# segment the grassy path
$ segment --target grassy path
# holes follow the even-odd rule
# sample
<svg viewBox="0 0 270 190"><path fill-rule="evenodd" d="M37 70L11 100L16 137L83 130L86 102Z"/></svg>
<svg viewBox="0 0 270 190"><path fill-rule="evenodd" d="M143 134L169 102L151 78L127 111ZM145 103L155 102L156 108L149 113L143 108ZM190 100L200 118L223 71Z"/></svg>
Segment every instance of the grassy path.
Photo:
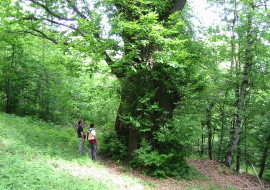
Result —
<svg viewBox="0 0 270 190"><path fill-rule="evenodd" d="M215 190L219 189L234 190L240 188L247 189L250 187L258 188L258 183L252 176L240 174L231 174L225 170L221 164L214 161L202 160L189 160L192 166L202 173L198 177L191 180L159 179L155 179L141 174L123 165L117 164L113 161L108 159L100 159L100 162L93 162L87 155L83 156L78 154L78 141L73 128L65 128L33 119L29 117L24 118L6 114L0 112L0 190L108 190L146 190L150 189L167 190ZM267 190L270 185L266 184Z"/></svg>
<svg viewBox="0 0 270 190"><path fill-rule="evenodd" d="M52 125L39 121L34 121L30 118L23 118L11 115L0 113L0 190L11 189L17 190L19 189L26 190L42 189L46 190L87 189L103 190L110 189L150 189L141 180L122 175L117 175L109 172L105 167L98 163L94 163L86 156L80 156L77 151L78 141L74 133L73 129L64 129L59 126Z"/></svg>

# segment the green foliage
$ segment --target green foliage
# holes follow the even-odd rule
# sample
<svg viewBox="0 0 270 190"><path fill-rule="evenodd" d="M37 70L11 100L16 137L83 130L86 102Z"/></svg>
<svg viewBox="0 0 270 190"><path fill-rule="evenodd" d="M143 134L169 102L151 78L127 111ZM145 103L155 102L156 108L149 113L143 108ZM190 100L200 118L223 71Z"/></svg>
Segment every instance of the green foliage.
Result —
<svg viewBox="0 0 270 190"><path fill-rule="evenodd" d="M141 147L134 152L134 157L135 158L130 161L131 166L136 167L142 168L142 171L146 174L156 177L160 177L163 178L169 176L171 176L175 178L183 178L187 177L187 176L189 169L186 162L183 158L183 154L178 150L174 147L170 147L170 145L165 143L161 144L159 149L153 150L151 145L150 144L150 143L145 140L141 142Z"/></svg>
<svg viewBox="0 0 270 190"><path fill-rule="evenodd" d="M117 137L114 130L110 129L106 129L102 132L101 137L100 136L99 139L100 140L102 145L101 147L101 151L105 153L108 156L115 160L122 160L126 157L127 153L127 145L125 144L125 140L120 137Z"/></svg>
<svg viewBox="0 0 270 190"><path fill-rule="evenodd" d="M96 72L92 63L89 59L84 59L83 55L74 50L70 50L66 51L61 49L61 46L57 46L47 41L29 36L14 36L12 33L7 35L1 46L0 53L2 57L0 66L1 70L0 75L0 89L1 93L0 100L0 106L3 111L14 113L21 115L34 115L44 120L53 122L59 124L67 125L80 118L91 122L95 121L99 125L103 125L109 122L113 122L115 118L115 111L118 105L118 98L115 90L117 85L116 79L108 74L108 66L103 63L94 66L99 68L99 72Z"/></svg>
<svg viewBox="0 0 270 190"><path fill-rule="evenodd" d="M153 137L158 130L172 117L172 113L184 90L189 82L196 84L198 80L191 79L199 69L199 62L195 60L196 52L190 46L192 42L191 38L186 31L185 24L178 12L173 14L174 2L153 0L125 1L112 0L98 1L94 9L85 2L81 3L80 7L75 3L69 3L61 0L44 3L29 2L32 9L21 11L16 19L21 20L21 15L39 22L19 22L18 28L23 28L35 35L43 37L56 43L60 41L64 44L68 42L73 48L65 49L65 54L57 57L53 56L54 48L43 49L44 53L39 55L37 60L33 57L35 61L43 66L42 72L35 72L42 80L29 80L33 83L31 91L24 94L29 95L23 108L20 113L28 112L46 120L60 123L71 121L75 118L83 118L86 122L95 121L100 124L113 123L116 115L115 111L118 104L119 97L115 94L108 98L108 94L115 91L109 91L107 87L111 84L112 79L103 81L99 78L96 83L88 79L80 72L85 70L94 71L101 59L105 59L111 70L119 79L120 83L121 103L122 112L117 114L127 131L133 127L138 134L149 133L150 135L152 148L149 152L149 157L138 158L144 160L146 165L152 167L159 167L162 160L158 159L159 154L172 167L174 158L179 152L176 145L172 147L174 150L167 155L161 151L152 150L156 144L164 143ZM113 155L117 154L120 158L124 156L126 151L125 146L129 146L126 133L120 140L108 135L108 141L113 141L112 150L108 153ZM106 9L110 25L109 38L102 34L102 28L101 21L104 8ZM76 56L76 49L89 56L94 63L88 64L86 59L80 62ZM74 31L60 32L57 27L51 26L44 22L48 22L53 25L57 23ZM154 175L159 176L166 176L168 172L162 173L160 168ZM76 22L70 24L67 17L71 17ZM25 7L16 6L21 10L29 6L22 3ZM71 57L63 56L67 53L72 53ZM39 15L35 15L35 10L39 10ZM55 72L59 68L63 72ZM10 19L11 13L6 15ZM183 160L183 153L179 160ZM118 130L116 135L121 136ZM56 15L58 22L54 21ZM61 19L68 22L62 23ZM78 34L82 37L75 38ZM60 63L61 67L55 67ZM72 7L72 11L67 11ZM78 7L75 11L74 6ZM49 55L45 56L47 51ZM91 76L96 76L90 73Z"/></svg>
<svg viewBox="0 0 270 190"><path fill-rule="evenodd" d="M267 170L264 172L263 179L264 180L268 182L270 182L270 171L268 170ZM269 168L269 163L268 166Z"/></svg>
<svg viewBox="0 0 270 190"><path fill-rule="evenodd" d="M0 1L0 108L4 111L21 115L31 115L36 118L64 125L76 122L79 118L85 120L87 124L94 122L99 126L112 126L117 115L122 130L115 133L109 130L102 138L104 151L115 159L123 159L127 153L129 129L136 131L139 136L140 148L136 151L131 162L134 166L143 168L145 173L163 177L167 175L178 178L184 176L185 168L184 157L189 155L192 149L204 153L207 143L207 134L213 134L212 141L214 157L220 160L224 160L235 124L235 115L239 98L238 93L244 66L247 56L252 60L248 78L247 96L244 103L245 110L237 112L243 114L242 133L240 137L239 150L247 164L253 163L259 165L264 148L268 146L265 142L269 135L269 75L269 10L259 1L244 0L240 2L211 1L220 4L224 7L224 25L210 27L201 42L192 36L193 32L187 28L192 25L177 13L171 14L175 1L153 0L106 0L90 2L95 6L86 1L78 2L70 2L62 0L44 1L42 6L34 1L26 3L20 0ZM30 136L36 141L38 137L43 139L42 143L51 148L50 139L37 129L38 135ZM207 128L206 109L213 103L209 120L211 127ZM54 149L45 149L49 155L59 155ZM59 45L53 44L33 36L43 37ZM68 143L68 136L60 135L62 141ZM252 42L250 50L246 51L248 39ZM109 27L101 24L108 17ZM248 16L252 16L252 24L248 23ZM121 100L119 114L115 113ZM231 64L231 71L225 68ZM247 35L251 26L251 36ZM149 141L142 140L146 136ZM110 76L111 71L116 77ZM74 12L74 7L79 8ZM50 135L55 135L53 130Z"/></svg>

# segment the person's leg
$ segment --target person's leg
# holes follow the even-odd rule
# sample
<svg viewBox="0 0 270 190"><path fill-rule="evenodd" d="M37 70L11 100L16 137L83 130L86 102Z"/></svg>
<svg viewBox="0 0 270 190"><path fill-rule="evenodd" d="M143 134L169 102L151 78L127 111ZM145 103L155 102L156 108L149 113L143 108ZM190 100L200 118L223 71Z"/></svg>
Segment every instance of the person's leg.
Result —
<svg viewBox="0 0 270 190"><path fill-rule="evenodd" d="M84 155L85 145L85 140L83 138L82 146L82 150L84 151L82 151Z"/></svg>
<svg viewBox="0 0 270 190"><path fill-rule="evenodd" d="M80 142L79 147L79 153L83 155L84 153L84 139L83 138L79 138Z"/></svg>
<svg viewBox="0 0 270 190"><path fill-rule="evenodd" d="M92 147L89 141L88 140L89 144L88 148L89 146L89 157L92 157Z"/></svg>
<svg viewBox="0 0 270 190"><path fill-rule="evenodd" d="M91 144L91 152L92 160L95 161L96 161L96 149L97 151L96 147L96 143L92 143L94 144Z"/></svg>

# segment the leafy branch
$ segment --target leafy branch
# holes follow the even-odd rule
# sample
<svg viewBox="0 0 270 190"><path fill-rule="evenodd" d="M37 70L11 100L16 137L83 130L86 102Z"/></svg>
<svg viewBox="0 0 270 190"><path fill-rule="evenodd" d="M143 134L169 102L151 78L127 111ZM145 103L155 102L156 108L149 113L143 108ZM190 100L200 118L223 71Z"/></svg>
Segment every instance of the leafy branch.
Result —
<svg viewBox="0 0 270 190"><path fill-rule="evenodd" d="M41 7L47 11L47 13L48 13L53 16L61 20L70 21L75 21L74 19L66 18L59 15L54 12L50 9L48 8L49 7L37 1L33 0L28 0L35 4Z"/></svg>

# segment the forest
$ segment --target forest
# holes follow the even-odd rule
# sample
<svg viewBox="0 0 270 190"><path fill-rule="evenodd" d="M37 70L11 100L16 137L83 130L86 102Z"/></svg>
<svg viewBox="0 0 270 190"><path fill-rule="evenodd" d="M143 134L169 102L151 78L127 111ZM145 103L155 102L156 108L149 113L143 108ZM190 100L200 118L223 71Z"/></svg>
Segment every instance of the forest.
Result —
<svg viewBox="0 0 270 190"><path fill-rule="evenodd" d="M176 179L187 178L193 171L186 158L207 159L220 162L239 173L252 173L262 180L270 181L270 116L268 112L270 108L270 0L207 0L207 6L216 11L214 15L221 21L207 26L199 23L192 6L197 1L189 0L25 0L0 0L0 112L45 122L49 125L61 126L68 130L73 129L79 119L83 119L87 126L95 122L101 140L100 151L111 159L121 161L149 176L160 178L172 177Z"/></svg>

